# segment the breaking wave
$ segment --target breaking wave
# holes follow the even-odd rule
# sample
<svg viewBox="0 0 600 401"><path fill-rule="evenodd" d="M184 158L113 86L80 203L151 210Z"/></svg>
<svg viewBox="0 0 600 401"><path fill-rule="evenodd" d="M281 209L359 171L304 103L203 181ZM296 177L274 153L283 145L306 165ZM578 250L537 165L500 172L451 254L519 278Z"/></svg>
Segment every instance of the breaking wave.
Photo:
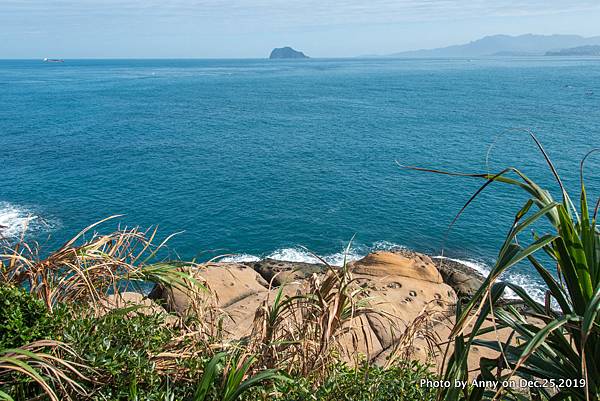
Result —
<svg viewBox="0 0 600 401"><path fill-rule="evenodd" d="M260 255L244 254L240 254L226 257L221 260L225 262L255 262L267 258L283 261L293 262L316 263L321 263L318 257L313 253L301 247L293 248L281 248L271 252ZM539 302L543 302L546 288L543 284L527 274L509 272L501 277L504 280L523 287L533 298ZM358 260L371 252L383 250L407 250L408 248L404 246L385 241L379 241L370 246L357 246L350 249L347 255L347 261ZM434 259L446 259L459 263L475 270L485 276L487 276L491 270L490 266L481 261L450 258L443 256L433 256ZM319 256L329 264L333 266L342 266L345 253L343 249L337 252ZM511 298L517 297L515 293L507 288L506 297Z"/></svg>
<svg viewBox="0 0 600 401"><path fill-rule="evenodd" d="M22 206L16 205L6 202L0 202L0 239L17 239L27 234L37 233L52 230L57 226L57 222L42 217L35 210Z"/></svg>

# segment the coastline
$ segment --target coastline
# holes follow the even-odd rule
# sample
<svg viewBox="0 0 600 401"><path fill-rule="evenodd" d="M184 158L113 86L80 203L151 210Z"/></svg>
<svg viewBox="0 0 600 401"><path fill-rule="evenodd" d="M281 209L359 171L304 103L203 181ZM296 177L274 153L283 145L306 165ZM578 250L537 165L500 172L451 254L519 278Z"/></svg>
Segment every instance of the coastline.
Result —
<svg viewBox="0 0 600 401"><path fill-rule="evenodd" d="M306 279L311 273L323 273L328 269L325 264L316 260L307 259L301 260L284 260L285 255L270 255L263 258L259 258L251 255L242 254L237 256L222 258L220 262L233 265L239 264L247 266L256 271L267 282L273 281L274 285L278 286L287 279ZM400 247L396 247L386 251L409 258L413 258L418 255L424 255L430 258L440 273L444 283L451 287L459 297L470 297L481 285L485 279L484 275L469 262L440 256L424 254L416 251ZM330 258L330 262L326 260L331 267L340 267L343 257ZM352 254L348 261L350 264L371 254L360 257Z"/></svg>

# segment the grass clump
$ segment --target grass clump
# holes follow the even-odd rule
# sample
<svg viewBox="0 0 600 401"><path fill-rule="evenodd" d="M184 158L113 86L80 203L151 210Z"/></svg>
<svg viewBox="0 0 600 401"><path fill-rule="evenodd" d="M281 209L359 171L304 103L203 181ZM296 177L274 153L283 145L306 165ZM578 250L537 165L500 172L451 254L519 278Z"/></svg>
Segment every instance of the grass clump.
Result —
<svg viewBox="0 0 600 401"><path fill-rule="evenodd" d="M420 386L421 379L433 380L434 376L427 366L415 361L406 361L386 368L365 364L355 368L342 363L338 363L332 366L327 377L321 382L316 382L310 377L300 377L285 381L278 382L273 388L263 388L257 389L243 399L249 401L269 400L286 401L302 401L306 400L327 401L434 401L436 394L435 389Z"/></svg>

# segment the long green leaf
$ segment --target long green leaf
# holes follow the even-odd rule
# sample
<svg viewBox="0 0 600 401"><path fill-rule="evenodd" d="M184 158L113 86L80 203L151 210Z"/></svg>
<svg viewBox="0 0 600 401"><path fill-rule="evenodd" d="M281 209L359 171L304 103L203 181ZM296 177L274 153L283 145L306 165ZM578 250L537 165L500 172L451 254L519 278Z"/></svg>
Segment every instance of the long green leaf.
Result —
<svg viewBox="0 0 600 401"><path fill-rule="evenodd" d="M221 361L228 355L224 352L217 354L206 364L202 378L202 379L197 387L193 397L193 401L204 401L211 387L218 372L218 366Z"/></svg>

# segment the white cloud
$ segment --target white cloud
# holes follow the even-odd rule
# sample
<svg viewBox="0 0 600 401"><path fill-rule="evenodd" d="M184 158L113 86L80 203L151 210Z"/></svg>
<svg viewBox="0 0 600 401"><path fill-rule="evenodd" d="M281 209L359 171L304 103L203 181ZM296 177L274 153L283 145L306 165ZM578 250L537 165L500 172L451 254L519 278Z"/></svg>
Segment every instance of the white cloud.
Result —
<svg viewBox="0 0 600 401"><path fill-rule="evenodd" d="M158 19L167 18L194 19L199 22L209 21L213 23L221 21L234 21L241 24L250 23L257 24L264 23L275 26L288 27L347 24L369 24L445 20L461 18L522 16L541 15L595 9L600 9L600 1L580 0L566 2L562 0L535 0L525 1L503 0L372 0L368 1L356 0L329 1L317 0L115 0L5 0L0 3L0 15L26 18L37 14L65 20L72 18L91 18L98 16L117 18L145 17Z"/></svg>

